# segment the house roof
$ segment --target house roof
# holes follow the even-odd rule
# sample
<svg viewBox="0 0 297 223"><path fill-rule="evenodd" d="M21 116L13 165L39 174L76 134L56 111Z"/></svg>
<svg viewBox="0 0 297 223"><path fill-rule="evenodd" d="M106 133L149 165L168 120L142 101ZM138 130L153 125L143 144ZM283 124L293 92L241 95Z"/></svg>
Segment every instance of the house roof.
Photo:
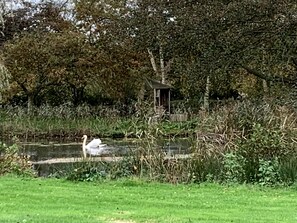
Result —
<svg viewBox="0 0 297 223"><path fill-rule="evenodd" d="M172 86L165 84L162 83L156 80L150 79L148 78L146 79L149 86L153 89L168 89L172 88Z"/></svg>

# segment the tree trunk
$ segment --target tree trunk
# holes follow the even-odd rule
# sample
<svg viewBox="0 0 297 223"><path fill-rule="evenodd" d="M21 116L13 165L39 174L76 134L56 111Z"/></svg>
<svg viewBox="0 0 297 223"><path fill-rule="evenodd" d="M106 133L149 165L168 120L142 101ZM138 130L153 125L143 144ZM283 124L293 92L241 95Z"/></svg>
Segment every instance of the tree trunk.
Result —
<svg viewBox="0 0 297 223"><path fill-rule="evenodd" d="M269 94L269 89L267 81L264 79L262 79L263 90L265 95Z"/></svg>
<svg viewBox="0 0 297 223"><path fill-rule="evenodd" d="M4 33L3 32L5 23L4 18L5 5L5 1L0 1L0 36L4 36Z"/></svg>
<svg viewBox="0 0 297 223"><path fill-rule="evenodd" d="M29 115L32 114L34 102L34 95L32 94L28 94L27 110L27 112Z"/></svg>
<svg viewBox="0 0 297 223"><path fill-rule="evenodd" d="M72 87L73 97L72 95L73 99L73 104L75 107L79 105L81 103L82 103L84 96L84 87L78 87L74 86Z"/></svg>
<svg viewBox="0 0 297 223"><path fill-rule="evenodd" d="M160 46L159 51L160 62L161 78L161 83L165 84L166 81L165 72L164 57L163 48L164 47Z"/></svg>
<svg viewBox="0 0 297 223"><path fill-rule="evenodd" d="M142 84L137 97L137 102L139 103L143 102L145 93L145 83Z"/></svg>
<svg viewBox="0 0 297 223"><path fill-rule="evenodd" d="M156 62L153 54L151 50L148 48L147 50L149 55L152 67L154 71L158 76L159 74Z"/></svg>
<svg viewBox="0 0 297 223"><path fill-rule="evenodd" d="M1 90L3 90L9 87L9 80L10 76L8 71L5 67L1 61L0 62L0 90L1 88L0 92L0 103L2 102L3 98L3 92L1 92Z"/></svg>
<svg viewBox="0 0 297 223"><path fill-rule="evenodd" d="M159 59L160 65L159 69L152 51L148 48L147 49L151 63L153 69L156 75L161 78L161 83L166 84L166 74L170 71L172 63L173 63L173 59L170 59L165 65L164 56L164 51L162 46L160 46L159 51Z"/></svg>
<svg viewBox="0 0 297 223"><path fill-rule="evenodd" d="M206 79L206 84L204 96L204 109L205 111L209 111L209 104L210 88L210 79L209 74Z"/></svg>

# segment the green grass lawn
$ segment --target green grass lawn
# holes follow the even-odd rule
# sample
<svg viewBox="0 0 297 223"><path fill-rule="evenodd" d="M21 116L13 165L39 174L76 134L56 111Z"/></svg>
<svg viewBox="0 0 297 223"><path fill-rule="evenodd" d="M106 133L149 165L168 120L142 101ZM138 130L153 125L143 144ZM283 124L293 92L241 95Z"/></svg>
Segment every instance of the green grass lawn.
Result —
<svg viewBox="0 0 297 223"><path fill-rule="evenodd" d="M194 185L174 185L154 183L147 183L134 180L112 181L100 183L76 183L63 180L51 179L41 179L19 178L6 176L0 178L0 222L11 222L16 223L31 222L50 223L75 222L84 223L100 222L121 223L148 222L170 222L174 223L189 222L261 222L265 223L280 222L297 222L297 188L285 188L277 189L252 186L224 186L212 184Z"/></svg>

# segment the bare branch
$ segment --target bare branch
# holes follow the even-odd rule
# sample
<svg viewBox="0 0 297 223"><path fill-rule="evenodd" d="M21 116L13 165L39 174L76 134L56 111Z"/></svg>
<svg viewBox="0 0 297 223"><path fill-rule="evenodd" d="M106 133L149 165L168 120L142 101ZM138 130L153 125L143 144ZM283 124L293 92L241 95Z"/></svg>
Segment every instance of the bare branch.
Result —
<svg viewBox="0 0 297 223"><path fill-rule="evenodd" d="M245 65L240 64L241 67L247 71L247 72L267 81L278 82L280 82L291 85L294 84L296 84L296 78L281 77L274 75L270 75L263 73L262 72L255 69L249 67Z"/></svg>

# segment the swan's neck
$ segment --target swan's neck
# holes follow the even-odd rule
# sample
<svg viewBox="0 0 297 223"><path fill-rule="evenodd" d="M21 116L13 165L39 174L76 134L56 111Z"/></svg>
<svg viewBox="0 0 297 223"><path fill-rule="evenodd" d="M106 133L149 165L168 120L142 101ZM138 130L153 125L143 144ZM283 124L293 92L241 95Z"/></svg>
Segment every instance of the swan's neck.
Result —
<svg viewBox="0 0 297 223"><path fill-rule="evenodd" d="M86 145L87 137L85 137L83 141L82 147L83 153L84 158L86 158Z"/></svg>

